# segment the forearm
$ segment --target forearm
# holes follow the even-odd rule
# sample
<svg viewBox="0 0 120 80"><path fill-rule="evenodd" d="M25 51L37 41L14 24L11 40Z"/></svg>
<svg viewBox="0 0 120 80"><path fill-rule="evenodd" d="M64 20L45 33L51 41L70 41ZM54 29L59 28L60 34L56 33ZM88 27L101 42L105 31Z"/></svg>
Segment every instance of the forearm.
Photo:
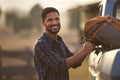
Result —
<svg viewBox="0 0 120 80"><path fill-rule="evenodd" d="M75 65L76 64L81 64L89 52L86 50L82 50L80 51L74 55L66 59L67 67L69 68Z"/></svg>

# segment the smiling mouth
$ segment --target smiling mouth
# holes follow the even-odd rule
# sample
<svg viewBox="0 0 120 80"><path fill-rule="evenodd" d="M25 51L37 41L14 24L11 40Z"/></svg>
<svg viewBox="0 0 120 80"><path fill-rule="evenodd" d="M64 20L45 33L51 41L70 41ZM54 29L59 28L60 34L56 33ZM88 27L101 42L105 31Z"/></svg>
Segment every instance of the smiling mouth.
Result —
<svg viewBox="0 0 120 80"><path fill-rule="evenodd" d="M54 30L58 30L59 28L59 26L53 26L52 29Z"/></svg>

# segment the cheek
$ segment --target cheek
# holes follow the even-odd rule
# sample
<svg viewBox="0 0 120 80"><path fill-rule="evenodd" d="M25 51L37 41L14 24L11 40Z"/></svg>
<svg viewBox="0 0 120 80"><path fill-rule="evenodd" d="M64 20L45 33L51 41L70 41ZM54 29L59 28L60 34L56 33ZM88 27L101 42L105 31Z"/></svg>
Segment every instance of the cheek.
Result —
<svg viewBox="0 0 120 80"><path fill-rule="evenodd" d="M48 23L47 25L44 21L43 26L46 27L48 25Z"/></svg>
<svg viewBox="0 0 120 80"><path fill-rule="evenodd" d="M48 26L52 23L49 22L46 22L46 20L43 24L44 26Z"/></svg>
<svg viewBox="0 0 120 80"><path fill-rule="evenodd" d="M51 25L49 24L44 24L44 27L48 29L52 28L51 27Z"/></svg>

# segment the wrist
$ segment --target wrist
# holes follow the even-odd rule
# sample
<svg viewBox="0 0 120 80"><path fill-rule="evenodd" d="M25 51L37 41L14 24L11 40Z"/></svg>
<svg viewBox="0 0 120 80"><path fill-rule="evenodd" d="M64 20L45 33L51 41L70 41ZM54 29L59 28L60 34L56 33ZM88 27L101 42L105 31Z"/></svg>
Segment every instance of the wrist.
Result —
<svg viewBox="0 0 120 80"><path fill-rule="evenodd" d="M82 49L82 51L81 52L85 54L88 54L90 51L86 49Z"/></svg>

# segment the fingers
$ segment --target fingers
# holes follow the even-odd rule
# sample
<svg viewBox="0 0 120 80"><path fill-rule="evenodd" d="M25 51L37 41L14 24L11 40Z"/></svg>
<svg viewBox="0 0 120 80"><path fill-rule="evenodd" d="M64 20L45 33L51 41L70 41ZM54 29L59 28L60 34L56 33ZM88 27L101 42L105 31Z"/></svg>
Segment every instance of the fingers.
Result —
<svg viewBox="0 0 120 80"><path fill-rule="evenodd" d="M89 52L93 51L95 47L94 44L88 41L84 43L84 47L83 48L87 50Z"/></svg>

